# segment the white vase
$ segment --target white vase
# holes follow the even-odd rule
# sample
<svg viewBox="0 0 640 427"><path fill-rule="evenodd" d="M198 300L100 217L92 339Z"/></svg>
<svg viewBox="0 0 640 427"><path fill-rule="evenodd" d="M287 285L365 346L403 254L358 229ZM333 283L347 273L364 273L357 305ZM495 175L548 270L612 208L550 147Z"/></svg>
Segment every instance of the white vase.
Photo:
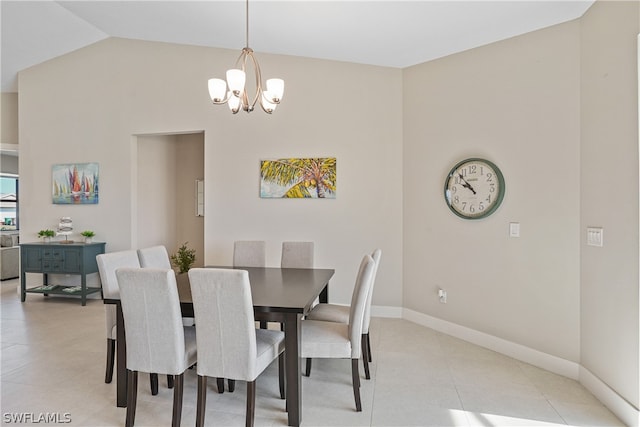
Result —
<svg viewBox="0 0 640 427"><path fill-rule="evenodd" d="M47 236L45 236L43 237L44 243L50 243L51 239L51 237Z"/></svg>
<svg viewBox="0 0 640 427"><path fill-rule="evenodd" d="M92 237L85 237L85 243L92 243Z"/></svg>

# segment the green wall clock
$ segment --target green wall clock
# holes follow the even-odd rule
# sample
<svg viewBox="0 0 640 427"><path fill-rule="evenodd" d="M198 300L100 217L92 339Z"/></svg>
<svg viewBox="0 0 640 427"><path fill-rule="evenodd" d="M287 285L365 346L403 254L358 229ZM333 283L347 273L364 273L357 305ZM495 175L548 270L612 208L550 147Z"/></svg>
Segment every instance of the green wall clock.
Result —
<svg viewBox="0 0 640 427"><path fill-rule="evenodd" d="M505 189L505 181L500 169L493 163L487 160L479 158L470 158L459 162L451 169L445 180L444 195L448 207L458 216L465 219L480 219L491 215L500 205L504 197Z"/></svg>

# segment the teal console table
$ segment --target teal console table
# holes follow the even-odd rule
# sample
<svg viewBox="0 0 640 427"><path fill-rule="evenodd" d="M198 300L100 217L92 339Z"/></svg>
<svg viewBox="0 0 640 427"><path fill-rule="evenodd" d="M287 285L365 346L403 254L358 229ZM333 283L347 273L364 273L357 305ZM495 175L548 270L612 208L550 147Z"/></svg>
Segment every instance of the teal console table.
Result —
<svg viewBox="0 0 640 427"><path fill-rule="evenodd" d="M21 301L25 302L27 293L36 293L45 295L54 294L72 296L80 296L82 306L86 306L86 299L87 295L101 291L101 287L87 287L86 280L86 275L98 272L96 255L104 253L106 243L102 242L90 243L71 243L67 244L56 242L51 243L28 243L20 244L21 250ZM81 275L81 285L48 285L48 274ZM43 275L43 284L36 287L26 288L26 273L39 273Z"/></svg>

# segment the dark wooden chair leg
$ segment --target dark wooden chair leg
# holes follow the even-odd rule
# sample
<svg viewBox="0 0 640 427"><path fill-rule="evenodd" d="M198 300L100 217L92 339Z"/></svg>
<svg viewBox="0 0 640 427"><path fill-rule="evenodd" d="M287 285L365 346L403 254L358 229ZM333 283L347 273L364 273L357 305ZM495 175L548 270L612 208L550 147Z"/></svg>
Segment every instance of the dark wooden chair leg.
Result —
<svg viewBox="0 0 640 427"><path fill-rule="evenodd" d="M280 398L285 400L286 396L285 383L285 356L284 352L279 355L278 360L279 385L280 393Z"/></svg>
<svg viewBox="0 0 640 427"><path fill-rule="evenodd" d="M196 421L196 427L203 427L204 423L206 407L207 377L198 375L197 396Z"/></svg>
<svg viewBox="0 0 640 427"><path fill-rule="evenodd" d="M247 390L246 413L246 427L253 427L254 423L255 413L255 402L256 386L255 381L247 382Z"/></svg>
<svg viewBox="0 0 640 427"><path fill-rule="evenodd" d="M268 322L266 321L261 321L259 322L260 326L260 329L268 329Z"/></svg>
<svg viewBox="0 0 640 427"><path fill-rule="evenodd" d="M235 380L231 379L228 379L228 386L229 392L234 392L235 390Z"/></svg>
<svg viewBox="0 0 640 427"><path fill-rule="evenodd" d="M111 383L113 375L114 364L115 360L115 350L116 340L112 339L107 339L107 353L106 366L105 379L105 383Z"/></svg>
<svg viewBox="0 0 640 427"><path fill-rule="evenodd" d="M224 393L224 378L217 378L217 385L218 393L220 394Z"/></svg>
<svg viewBox="0 0 640 427"><path fill-rule="evenodd" d="M154 373L150 373L150 382L151 394L153 395L157 395L158 393L158 374Z"/></svg>
<svg viewBox="0 0 640 427"><path fill-rule="evenodd" d="M351 359L352 363L352 376L354 396L356 405L356 411L360 412L362 411L360 395L360 383L359 376L358 359Z"/></svg>
<svg viewBox="0 0 640 427"><path fill-rule="evenodd" d="M308 378L310 376L312 361L312 359L310 358L306 358L306 365L305 374Z"/></svg>
<svg viewBox="0 0 640 427"><path fill-rule="evenodd" d="M137 393L138 371L133 371L127 370L128 383L127 398L127 403L126 418L125 427L133 427L135 419L135 415L137 399Z"/></svg>
<svg viewBox="0 0 640 427"><path fill-rule="evenodd" d="M183 394L184 374L180 374L175 376L175 385L173 401L172 427L180 427L183 398Z"/></svg>
<svg viewBox="0 0 640 427"><path fill-rule="evenodd" d="M367 345L366 343L367 341L365 336L364 333L361 337L362 356L364 369L365 371L365 377L366 379L370 379L369 363L368 356Z"/></svg>
<svg viewBox="0 0 640 427"><path fill-rule="evenodd" d="M372 362L372 356L370 338L369 333L364 334L366 335L367 348L368 358L369 362Z"/></svg>
<svg viewBox="0 0 640 427"><path fill-rule="evenodd" d="M167 375L167 385L169 389L173 388L174 386L174 376L172 375Z"/></svg>

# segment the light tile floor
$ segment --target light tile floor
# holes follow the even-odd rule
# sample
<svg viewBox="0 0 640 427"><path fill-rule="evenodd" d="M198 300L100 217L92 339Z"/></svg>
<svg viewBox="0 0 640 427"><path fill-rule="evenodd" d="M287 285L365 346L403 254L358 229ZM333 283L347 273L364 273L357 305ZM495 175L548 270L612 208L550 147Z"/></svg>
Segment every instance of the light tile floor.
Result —
<svg viewBox="0 0 640 427"><path fill-rule="evenodd" d="M303 426L619 426L623 424L579 383L480 347L404 320L374 318L371 327L373 353L372 380L362 380L362 413L355 412L349 362L340 360L314 360L311 378L303 377ZM9 424L10 417L26 413L37 417L48 413L69 414L72 426L115 426L124 424L125 409L115 407L115 383L104 384L106 342L104 328L104 307L100 300L91 300L82 308L78 299L28 295L26 303L21 303L16 290L18 280L8 280L1 284L1 370L0 375L2 423ZM210 381L205 424L215 426L239 426L244 424L246 387L239 382L235 392L219 395L215 389L215 381ZM140 374L136 426L170 425L173 391L166 388L166 377L161 377L159 394L151 397L147 375ZM276 366L272 365L258 380L256 422L260 426L284 426L287 422L284 402L279 398ZM196 375L193 370L186 373L182 425L195 425ZM32 425L49 425L40 421Z"/></svg>

